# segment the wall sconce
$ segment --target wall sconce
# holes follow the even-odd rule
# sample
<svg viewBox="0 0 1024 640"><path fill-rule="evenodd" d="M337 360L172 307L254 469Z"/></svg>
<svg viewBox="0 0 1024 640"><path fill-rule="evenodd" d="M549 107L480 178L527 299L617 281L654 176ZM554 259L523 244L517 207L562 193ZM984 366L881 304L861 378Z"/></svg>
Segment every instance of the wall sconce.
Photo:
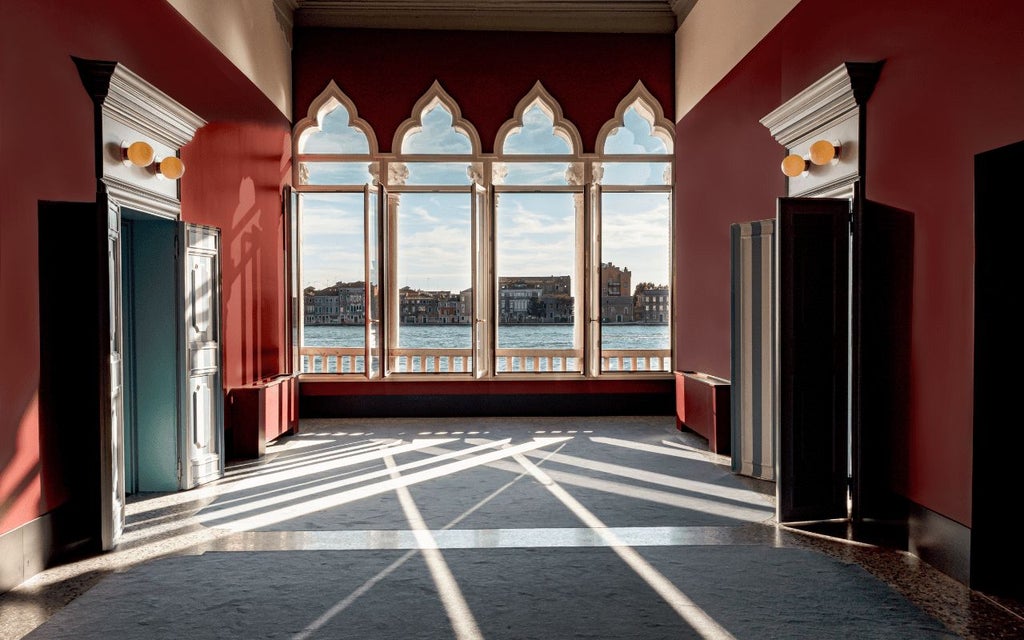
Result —
<svg viewBox="0 0 1024 640"><path fill-rule="evenodd" d="M797 154L791 154L784 158L781 164L782 173L791 178L798 177L808 170L809 166L808 160Z"/></svg>
<svg viewBox="0 0 1024 640"><path fill-rule="evenodd" d="M156 168L157 173L167 179L176 180L182 177L185 171L185 165L177 156L168 156L160 161Z"/></svg>
<svg viewBox="0 0 1024 640"><path fill-rule="evenodd" d="M827 140L820 140L813 143L809 149L810 161L816 165L823 165L831 163L839 158L841 150L841 143Z"/></svg>
<svg viewBox="0 0 1024 640"><path fill-rule="evenodd" d="M803 175L809 171L811 164L820 166L834 163L838 161L841 150L841 143L827 140L819 140L810 145L808 158L797 154L790 154L783 159L781 166L782 171L786 176L793 178Z"/></svg>
<svg viewBox="0 0 1024 640"><path fill-rule="evenodd" d="M133 165L147 170L151 173L167 179L174 180L181 178L185 171L185 166L181 159L176 156L168 156L158 161L155 158L154 148L148 143L143 141L137 141L130 144L121 142L121 160L127 166Z"/></svg>
<svg viewBox="0 0 1024 640"><path fill-rule="evenodd" d="M154 151L151 145L143 141L137 141L126 146L123 141L121 146L122 162L139 167L148 167L154 161Z"/></svg>

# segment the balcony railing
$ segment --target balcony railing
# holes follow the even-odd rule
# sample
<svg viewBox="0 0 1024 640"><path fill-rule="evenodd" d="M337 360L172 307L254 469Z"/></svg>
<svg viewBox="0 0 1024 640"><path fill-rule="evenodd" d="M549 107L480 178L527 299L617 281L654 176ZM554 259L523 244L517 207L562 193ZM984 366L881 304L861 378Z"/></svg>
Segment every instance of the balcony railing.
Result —
<svg viewBox="0 0 1024 640"><path fill-rule="evenodd" d="M473 371L472 348L456 349L424 348L394 348L389 351L388 358L390 371L398 373L469 373Z"/></svg>
<svg viewBox="0 0 1024 640"><path fill-rule="evenodd" d="M574 349L504 349L500 348L495 351L497 372L563 372L578 373L582 371L583 355L582 350Z"/></svg>
<svg viewBox="0 0 1024 640"><path fill-rule="evenodd" d="M304 346L299 349L301 369L302 373L365 373L365 349L361 347L310 347Z"/></svg>
<svg viewBox="0 0 1024 640"><path fill-rule="evenodd" d="M672 372L670 349L662 350L601 350L601 371L606 372L631 371Z"/></svg>
<svg viewBox="0 0 1024 640"><path fill-rule="evenodd" d="M472 349L408 348L393 348L388 353L389 371L400 373L448 374L469 373L473 371ZM581 373L583 365L583 351L578 349L496 349L495 354L496 373L547 372ZM365 372L365 349L358 347L300 347L302 373L327 373L360 374ZM650 350L602 350L600 359L602 372L671 372L671 352L667 349Z"/></svg>

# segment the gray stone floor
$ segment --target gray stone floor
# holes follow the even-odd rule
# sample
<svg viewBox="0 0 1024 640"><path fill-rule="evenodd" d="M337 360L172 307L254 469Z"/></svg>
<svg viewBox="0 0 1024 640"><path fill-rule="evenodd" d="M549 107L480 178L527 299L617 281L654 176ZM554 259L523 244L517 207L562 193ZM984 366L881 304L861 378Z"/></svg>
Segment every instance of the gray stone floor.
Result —
<svg viewBox="0 0 1024 640"><path fill-rule="evenodd" d="M270 444L263 459L232 464L223 479L192 491L131 496L124 539L115 551L50 568L0 598L0 638L364 638L960 638L976 640L1024 637L1024 619L1015 603L1000 602L967 588L906 553L777 526L772 484L732 474L728 459L707 452L706 441L665 417L389 419L304 420L298 433Z"/></svg>

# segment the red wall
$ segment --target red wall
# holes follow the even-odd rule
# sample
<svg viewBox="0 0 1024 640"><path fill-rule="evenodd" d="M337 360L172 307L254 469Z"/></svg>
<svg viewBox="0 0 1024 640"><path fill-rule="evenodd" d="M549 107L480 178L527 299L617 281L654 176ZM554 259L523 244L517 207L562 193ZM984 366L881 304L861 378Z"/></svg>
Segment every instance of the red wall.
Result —
<svg viewBox="0 0 1024 640"><path fill-rule="evenodd" d="M190 222L220 227L222 236L222 339L223 385L228 388L244 385L282 372L285 354L284 322L286 311L283 295L285 285L284 228L282 188L291 178L291 136L287 127L234 123L206 125L182 151L182 158L189 168L181 190L182 218Z"/></svg>
<svg viewBox="0 0 1024 640"><path fill-rule="evenodd" d="M319 28L296 29L293 62L295 120L305 116L310 103L333 79L374 129L381 152L391 151L395 129L411 115L412 108L436 80L459 105L463 117L478 130L484 153L492 152L498 128L514 115L515 106L539 81L561 105L564 117L574 123L582 137L585 151L592 151L599 128L615 115L615 108L640 79L662 106L667 117L673 113L674 40L672 35L511 33L498 32L350 30Z"/></svg>
<svg viewBox="0 0 1024 640"><path fill-rule="evenodd" d="M913 213L915 222L911 370L905 389L910 398L906 486L897 488L913 501L965 525L971 525L973 329L973 162L976 153L1024 139L1024 6L1013 0L968 3L961 0L906 0L896 4L883 0L803 0L714 90L677 124L678 190L677 210L680 323L677 329L680 367L730 377L729 223L775 217L775 198L784 195L785 183L778 166L784 152L758 120L843 61L886 61L879 82L867 105L866 197Z"/></svg>
<svg viewBox="0 0 1024 640"><path fill-rule="evenodd" d="M37 216L39 200L95 201L93 107L70 56L120 62L210 122L233 122L241 148L268 154L250 170L248 157L235 157L232 172L253 176L256 208L263 211L279 210L279 200L267 194L281 185L280 169L263 169L264 164L279 164L290 125L277 110L240 72L168 5L161 1L107 0L98 3L43 1L5 4L0 26L0 239L0 343L4 366L0 368L0 535L60 505L67 492L41 471L39 437L39 316L37 252L38 241ZM189 190L205 166L222 161L198 159L182 179L182 189L190 198L184 217L225 226L224 246L236 244L231 223L235 208L225 211L220 195ZM258 293L261 301L275 298L262 271L253 278L265 288ZM214 134L206 144L204 131L195 145L215 149L222 144ZM234 376L255 375L256 365L248 369L228 366ZM262 364L272 360L261 343L247 347L261 354ZM274 327L265 323L256 339L265 340ZM225 335L242 335L242 329L225 325ZM280 352L279 339L266 348L272 353ZM277 225L266 222L266 233L274 233ZM69 286L74 286L74 272L69 270ZM260 269L278 271L278 267L262 265ZM237 323L237 314L227 314Z"/></svg>

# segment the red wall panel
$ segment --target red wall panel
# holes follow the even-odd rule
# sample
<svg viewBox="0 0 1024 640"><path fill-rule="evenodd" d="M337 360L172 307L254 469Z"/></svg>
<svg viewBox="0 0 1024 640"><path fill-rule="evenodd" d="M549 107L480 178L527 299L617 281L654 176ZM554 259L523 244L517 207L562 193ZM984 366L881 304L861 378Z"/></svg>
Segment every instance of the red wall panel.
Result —
<svg viewBox="0 0 1024 640"><path fill-rule="evenodd" d="M562 107L564 116L579 129L586 151L592 151L599 128L615 115L615 108L640 79L658 101L669 118L673 112L674 39L672 35L618 34L584 34L508 32L349 30L321 28L296 29L293 78L296 119L305 115L310 103L333 79L374 129L381 151L391 151L395 129L410 116L414 104L437 81L457 101L463 115L478 131L484 152L491 152L499 126L512 117L517 104L539 80Z"/></svg>
<svg viewBox="0 0 1024 640"><path fill-rule="evenodd" d="M785 191L785 178L778 169L783 153L758 120L778 106L779 63L776 49L764 41L755 55L746 59L706 98L676 126L676 216L675 220L676 282L676 370L707 373L722 378L730 379L730 224L775 217L775 199Z"/></svg>
<svg viewBox="0 0 1024 640"><path fill-rule="evenodd" d="M967 3L956 0L907 0L896 5L882 0L804 0L677 126L680 185L677 209L681 317L678 336L680 367L729 376L729 300L722 286L702 284L688 274L713 274L716 283L725 283L728 266L728 226L731 222L774 217L774 199L784 194L785 184L777 166L784 153L757 120L842 62L886 60L881 77L867 106L866 197L912 212L915 220L914 283L910 380L904 386L910 402L906 486L896 487L913 501L970 527L973 351L973 154L1024 138L1024 40L1020 36L1024 5L1008 0ZM738 150L734 159L725 158L723 147Z"/></svg>
<svg viewBox="0 0 1024 640"><path fill-rule="evenodd" d="M188 169L181 183L182 220L221 228L222 245L222 350L223 380L226 388L241 386L282 372L285 353L284 321L285 317L282 186L290 183L291 172L290 151L291 140L289 127L255 124L215 123L203 127L181 153Z"/></svg>

